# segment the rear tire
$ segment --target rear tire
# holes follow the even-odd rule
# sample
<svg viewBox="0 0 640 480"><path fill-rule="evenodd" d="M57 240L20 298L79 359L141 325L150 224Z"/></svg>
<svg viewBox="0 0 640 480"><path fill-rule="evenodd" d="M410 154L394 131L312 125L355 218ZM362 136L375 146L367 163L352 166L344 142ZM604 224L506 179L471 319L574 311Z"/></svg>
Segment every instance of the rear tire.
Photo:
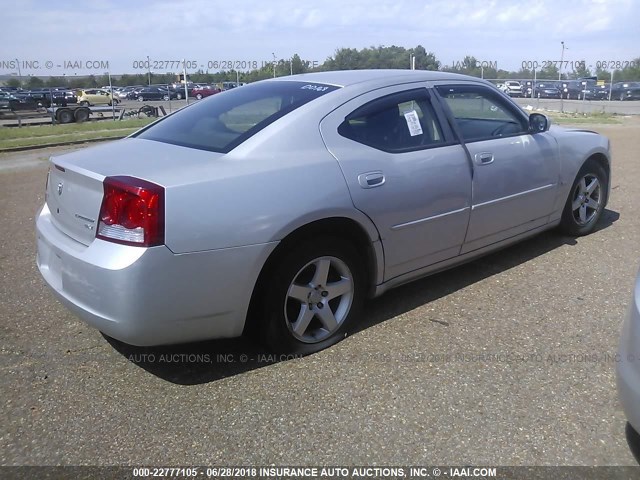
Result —
<svg viewBox="0 0 640 480"><path fill-rule="evenodd" d="M581 168L572 186L563 211L560 225L560 229L565 233L572 236L582 236L593 232L607 202L607 195L608 177L603 167L594 160L588 160Z"/></svg>
<svg viewBox="0 0 640 480"><path fill-rule="evenodd" d="M73 123L75 119L74 114L71 110L65 109L57 111L56 116L57 120L60 124L64 124Z"/></svg>
<svg viewBox="0 0 640 480"><path fill-rule="evenodd" d="M88 120L90 115L90 111L88 109L84 108L80 108L75 111L74 115L76 123L81 123L86 121Z"/></svg>
<svg viewBox="0 0 640 480"><path fill-rule="evenodd" d="M311 354L333 345L346 336L351 323L360 315L364 299L366 276L364 272L362 258L354 247L334 237L321 237L303 242L276 260L276 264L267 276L268 280L257 286L261 299L259 312L264 315L258 319L261 336L271 350L284 353Z"/></svg>

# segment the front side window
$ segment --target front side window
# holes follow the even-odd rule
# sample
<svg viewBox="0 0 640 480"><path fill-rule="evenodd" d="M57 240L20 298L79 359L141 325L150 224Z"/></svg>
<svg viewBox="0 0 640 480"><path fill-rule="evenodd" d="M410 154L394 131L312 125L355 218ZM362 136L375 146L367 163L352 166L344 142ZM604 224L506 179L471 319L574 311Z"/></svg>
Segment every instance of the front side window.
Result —
<svg viewBox="0 0 640 480"><path fill-rule="evenodd" d="M452 113L459 129L465 141L475 141L528 133L528 124L512 105L508 104L498 93L482 87L466 86L437 86L438 92L444 99Z"/></svg>
<svg viewBox="0 0 640 480"><path fill-rule="evenodd" d="M442 131L431 106L427 92L422 88L389 95L375 100L364 105L348 115L338 129L338 133L344 137L380 150L395 153L410 151L437 145L444 142Z"/></svg>
<svg viewBox="0 0 640 480"><path fill-rule="evenodd" d="M278 82L261 82L215 95L181 110L161 121L134 135L135 137L199 149L226 153L268 125L290 112L311 101L339 88L335 86L296 81L280 81Z"/></svg>

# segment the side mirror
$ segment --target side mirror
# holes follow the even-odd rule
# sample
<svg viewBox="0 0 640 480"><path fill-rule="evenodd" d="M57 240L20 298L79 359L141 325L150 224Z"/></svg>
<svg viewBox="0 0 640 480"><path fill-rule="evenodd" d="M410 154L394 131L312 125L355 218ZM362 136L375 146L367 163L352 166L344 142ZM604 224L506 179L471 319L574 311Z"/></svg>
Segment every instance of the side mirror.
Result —
<svg viewBox="0 0 640 480"><path fill-rule="evenodd" d="M545 115L538 113L531 113L529 117L529 132L533 134L545 132L549 130L551 123L550 119Z"/></svg>

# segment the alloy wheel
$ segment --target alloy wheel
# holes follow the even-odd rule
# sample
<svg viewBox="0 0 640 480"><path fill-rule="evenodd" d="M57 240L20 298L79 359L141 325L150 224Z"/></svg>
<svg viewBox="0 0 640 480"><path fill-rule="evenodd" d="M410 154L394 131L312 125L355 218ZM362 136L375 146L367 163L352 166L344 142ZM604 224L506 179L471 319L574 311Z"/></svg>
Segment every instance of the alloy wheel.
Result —
<svg viewBox="0 0 640 480"><path fill-rule="evenodd" d="M286 324L293 337L304 343L317 343L326 339L339 329L347 317L353 302L354 294L354 284L352 274L345 262L338 258L330 256L322 256L311 261L298 271L288 289L284 310Z"/></svg>
<svg viewBox="0 0 640 480"><path fill-rule="evenodd" d="M602 197L601 192L601 185L598 177L592 174L587 174L578 182L574 190L572 205L572 209L573 217L576 223L581 226L585 225L592 221L600 209Z"/></svg>

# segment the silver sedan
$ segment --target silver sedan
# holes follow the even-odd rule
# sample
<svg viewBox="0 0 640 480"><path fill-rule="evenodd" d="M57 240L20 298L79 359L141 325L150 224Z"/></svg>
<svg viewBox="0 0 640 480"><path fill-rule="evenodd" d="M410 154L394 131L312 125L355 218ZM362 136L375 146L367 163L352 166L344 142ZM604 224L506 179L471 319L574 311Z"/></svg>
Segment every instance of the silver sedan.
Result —
<svg viewBox="0 0 640 480"><path fill-rule="evenodd" d="M609 198L611 161L608 139L593 132L552 127L546 116L536 113L528 115L489 82L465 76L427 71L378 70L315 73L268 80L218 94L172 114L122 140L50 159L46 202L37 216L38 267L58 298L85 321L110 336L135 345L157 345L236 336L255 330L271 349L300 353L315 352L342 339L359 316L364 301L393 287L467 261L556 226L571 236L592 232Z"/></svg>

